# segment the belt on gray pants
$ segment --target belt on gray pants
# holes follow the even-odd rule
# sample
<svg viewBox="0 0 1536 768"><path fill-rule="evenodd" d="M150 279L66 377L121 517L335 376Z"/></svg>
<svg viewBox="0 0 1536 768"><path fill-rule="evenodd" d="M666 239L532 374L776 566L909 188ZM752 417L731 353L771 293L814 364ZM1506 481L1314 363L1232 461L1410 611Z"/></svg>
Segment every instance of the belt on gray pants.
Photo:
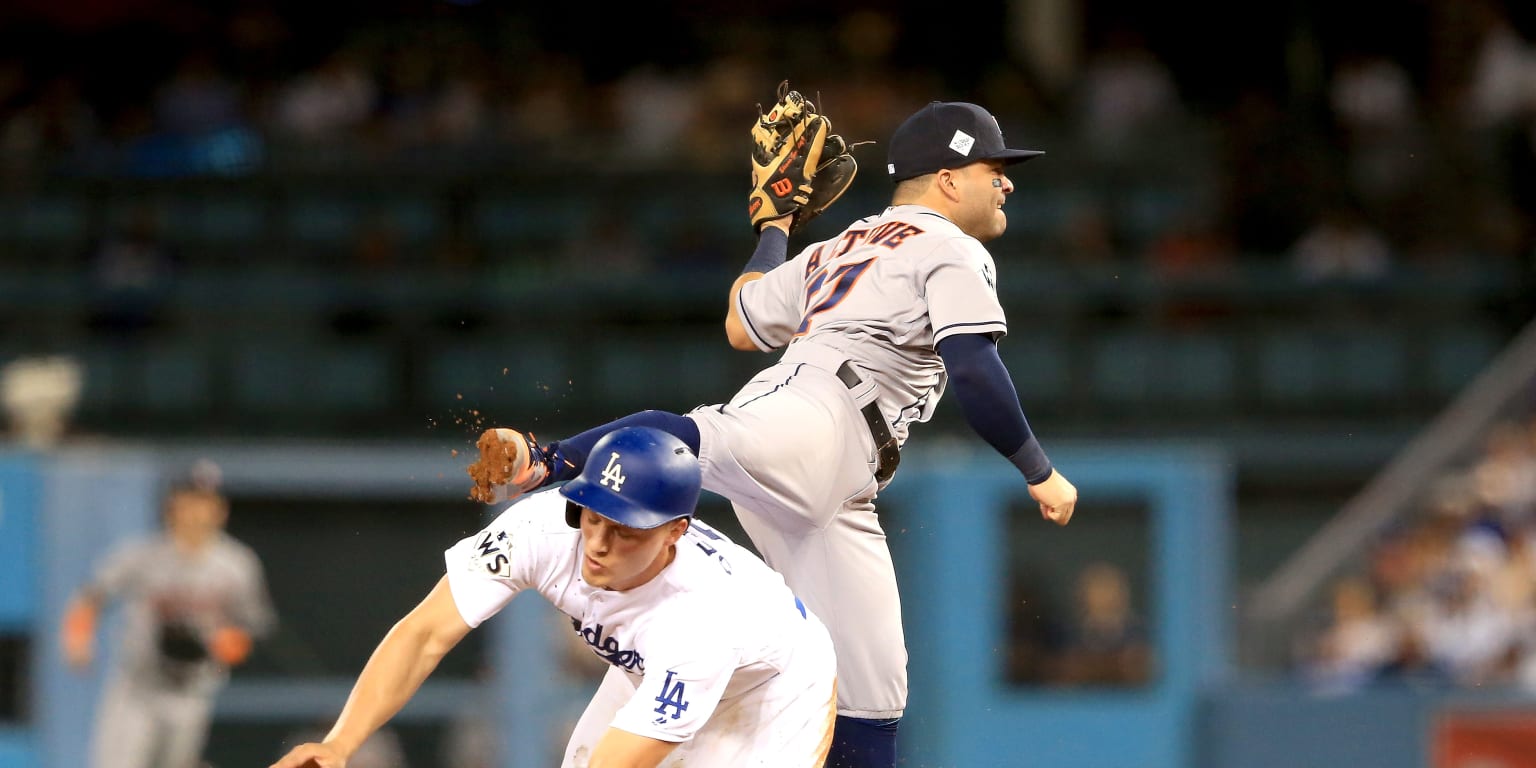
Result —
<svg viewBox="0 0 1536 768"><path fill-rule="evenodd" d="M877 448L878 466L874 476L877 482L883 483L894 475L900 460L899 447L883 417L875 400L860 408ZM848 362L844 361L836 371L836 375L848 388L853 389L864 383Z"/></svg>

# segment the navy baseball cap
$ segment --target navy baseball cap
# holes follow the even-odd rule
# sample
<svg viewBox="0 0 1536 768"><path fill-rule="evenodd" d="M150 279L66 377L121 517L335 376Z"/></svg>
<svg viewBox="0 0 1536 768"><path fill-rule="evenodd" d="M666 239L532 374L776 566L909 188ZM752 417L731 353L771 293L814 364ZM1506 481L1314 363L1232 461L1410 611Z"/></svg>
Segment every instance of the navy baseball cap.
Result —
<svg viewBox="0 0 1536 768"><path fill-rule="evenodd" d="M1000 160L1008 164L1017 163L1045 154L1041 151L1007 148L997 119L979 105L963 102L943 102L933 101L911 116L896 130L890 141L888 157L888 172L893 182L897 182L946 169L956 168L986 160Z"/></svg>

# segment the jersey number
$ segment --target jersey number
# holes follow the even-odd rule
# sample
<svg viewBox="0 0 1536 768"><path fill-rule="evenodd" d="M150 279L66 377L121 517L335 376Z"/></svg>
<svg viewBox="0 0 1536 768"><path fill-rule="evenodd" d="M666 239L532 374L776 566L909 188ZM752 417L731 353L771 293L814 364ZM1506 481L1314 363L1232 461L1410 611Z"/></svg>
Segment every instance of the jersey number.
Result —
<svg viewBox="0 0 1536 768"><path fill-rule="evenodd" d="M660 704L654 711L659 714L666 716L668 707L672 708L671 719L675 720L680 719L681 713L689 708L689 704L684 700L685 690L683 681L673 682L674 672L669 670L663 683L661 694L654 699Z"/></svg>
<svg viewBox="0 0 1536 768"><path fill-rule="evenodd" d="M807 287L807 302L808 309L794 335L799 336L806 332L813 317L817 314L828 311L844 300L850 290L862 274L873 263L874 257L862 262L842 266L829 272L823 271L810 281Z"/></svg>
<svg viewBox="0 0 1536 768"><path fill-rule="evenodd" d="M703 551L706 556L715 556L725 572L729 575L733 573L730 564L723 554L718 554L718 549L702 541L695 541L696 545ZM700 522L696 520L690 524L689 533L696 532L703 536L716 541L723 540L720 535Z"/></svg>

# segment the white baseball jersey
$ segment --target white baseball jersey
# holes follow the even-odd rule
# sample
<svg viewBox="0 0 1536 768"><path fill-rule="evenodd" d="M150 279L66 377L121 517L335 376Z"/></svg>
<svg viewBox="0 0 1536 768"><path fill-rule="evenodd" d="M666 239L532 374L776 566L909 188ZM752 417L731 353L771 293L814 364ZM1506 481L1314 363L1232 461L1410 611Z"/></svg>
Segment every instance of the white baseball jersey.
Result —
<svg viewBox="0 0 1536 768"><path fill-rule="evenodd" d="M811 245L784 265L743 286L738 295L738 310L743 324L755 344L764 352L787 347L783 361L796 362L800 346L809 343L834 349L876 383L879 404L898 442L905 442L910 422L929 420L943 392L947 376L935 346L946 337L960 333L1005 334L1007 329L1004 313L997 299L994 260L983 246L943 216L921 205L888 207L884 213L859 220L836 237Z"/></svg>
<svg viewBox="0 0 1536 768"><path fill-rule="evenodd" d="M906 204L857 221L836 237L815 244L739 291L736 310L755 344L765 352L788 346L779 362L758 374L726 404L702 407L688 414L699 426L703 486L730 499L741 523L764 558L826 623L838 655L838 712L843 715L873 719L901 717L907 698L906 655L895 573L886 539L875 511L877 455L874 438L859 408L876 401L895 439L905 441L910 423L929 419L943 391L947 378L935 345L946 337L962 333L1003 334L1007 326L995 292L995 265L983 245L929 208ZM846 361L863 380L852 388L835 374Z"/></svg>
<svg viewBox="0 0 1536 768"><path fill-rule="evenodd" d="M453 601L471 628L498 612L521 590L535 589L572 620L573 628L601 659L622 672L632 694L590 734L576 733L567 752L567 765L576 765L572 755L588 753L607 726L663 741L692 742L674 751L663 766L690 759L689 765L815 765L832 728L835 657L825 628L790 591L782 578L755 556L695 519L676 546L676 558L650 582L624 592L592 588L581 579L582 538L565 520L566 500L553 488L520 499L482 531L461 541L444 553ZM738 715L719 725L711 716L728 710Z"/></svg>

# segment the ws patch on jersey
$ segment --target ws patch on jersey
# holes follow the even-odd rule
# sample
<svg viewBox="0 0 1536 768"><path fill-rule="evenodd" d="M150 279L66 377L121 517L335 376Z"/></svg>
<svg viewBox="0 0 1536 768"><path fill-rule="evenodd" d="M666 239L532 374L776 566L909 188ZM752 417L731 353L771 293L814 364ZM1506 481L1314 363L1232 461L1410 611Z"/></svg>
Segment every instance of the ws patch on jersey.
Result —
<svg viewBox="0 0 1536 768"><path fill-rule="evenodd" d="M469 570L485 572L498 577L511 578L510 561L510 553L512 549L512 537L505 531L485 530L476 545L476 552L472 553L468 566Z"/></svg>

